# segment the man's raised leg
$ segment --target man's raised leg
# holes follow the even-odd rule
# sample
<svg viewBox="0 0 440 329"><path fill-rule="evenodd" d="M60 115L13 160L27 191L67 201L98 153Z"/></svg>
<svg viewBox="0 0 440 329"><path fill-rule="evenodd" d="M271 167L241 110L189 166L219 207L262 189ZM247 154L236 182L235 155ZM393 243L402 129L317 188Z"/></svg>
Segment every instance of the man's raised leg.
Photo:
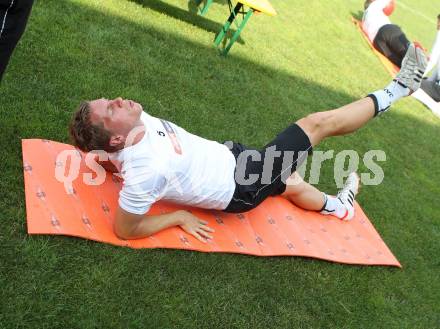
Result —
<svg viewBox="0 0 440 329"><path fill-rule="evenodd" d="M401 98L407 96L420 87L421 79L427 64L426 58L421 48L411 44L403 61L401 70L393 81L385 88L372 93L365 98L337 109L329 111L314 113L297 121L298 126L300 126L309 137L312 146L316 146L322 140L327 137L347 134L356 131L377 115L381 114L389 109L392 104Z"/></svg>
<svg viewBox="0 0 440 329"><path fill-rule="evenodd" d="M381 114L389 109L392 104L401 98L407 96L420 87L421 79L427 64L425 56L421 49L411 44L403 61L401 70L394 80L385 88L372 93L365 98L337 109L329 111L315 113L297 121L297 125L301 127L309 138L312 146L316 146L322 140L327 137L347 134L356 131L377 115ZM358 191L359 181L359 176L355 172L349 175L343 188L338 194L336 198L326 195L311 185L303 181L298 174L294 173L287 182L287 188L283 195L293 203L305 209L319 211L324 214L333 215L344 220L350 220L354 215L354 199Z"/></svg>

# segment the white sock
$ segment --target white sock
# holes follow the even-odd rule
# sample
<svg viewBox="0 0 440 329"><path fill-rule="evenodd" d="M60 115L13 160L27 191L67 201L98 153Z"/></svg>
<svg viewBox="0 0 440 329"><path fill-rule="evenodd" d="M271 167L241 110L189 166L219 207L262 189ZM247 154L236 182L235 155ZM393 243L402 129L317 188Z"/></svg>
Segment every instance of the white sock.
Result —
<svg viewBox="0 0 440 329"><path fill-rule="evenodd" d="M410 89L406 87L393 80L391 83L382 90L375 91L367 96L372 98L375 104L375 115L381 114L389 109L392 104L401 98L409 95Z"/></svg>
<svg viewBox="0 0 440 329"><path fill-rule="evenodd" d="M323 207L320 212L322 214L328 215L332 215L339 218L345 217L347 214L347 210L343 203L337 198L335 197L330 196L324 193L325 202Z"/></svg>

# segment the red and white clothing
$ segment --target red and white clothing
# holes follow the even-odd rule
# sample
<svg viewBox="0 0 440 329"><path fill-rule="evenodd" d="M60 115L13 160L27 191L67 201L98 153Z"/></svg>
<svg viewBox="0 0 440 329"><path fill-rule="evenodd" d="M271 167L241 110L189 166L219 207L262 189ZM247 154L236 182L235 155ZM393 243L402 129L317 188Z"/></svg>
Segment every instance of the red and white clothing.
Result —
<svg viewBox="0 0 440 329"><path fill-rule="evenodd" d="M368 7L365 11L363 16L362 23L362 27L372 44L379 30L383 26L388 24L392 24L388 16L384 12L384 8L388 6L391 0L374 0Z"/></svg>

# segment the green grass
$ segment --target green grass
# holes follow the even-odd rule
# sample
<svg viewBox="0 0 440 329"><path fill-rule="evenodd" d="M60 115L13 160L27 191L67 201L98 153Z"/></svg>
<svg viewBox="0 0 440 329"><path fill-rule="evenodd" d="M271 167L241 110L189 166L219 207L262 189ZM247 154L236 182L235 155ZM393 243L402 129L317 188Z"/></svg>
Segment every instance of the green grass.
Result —
<svg viewBox="0 0 440 329"><path fill-rule="evenodd" d="M385 180L380 186L364 186L358 200L387 244L402 264L402 268L348 266L310 259L286 257L261 258L241 255L213 254L171 250L132 250L69 237L27 236L20 139L38 137L68 142L67 125L72 112L82 99L122 96L140 101L151 114L166 118L197 134L216 140L234 139L250 145L261 146L289 123L309 113L343 105L385 85L390 78L352 24L349 17L362 7L363 1L345 0L323 1L272 1L279 14L276 18L260 15L252 18L227 58L219 56L213 45L214 38L227 16L226 1L216 1L204 18L188 12L188 2L181 0L37 0L25 34L15 52L0 89L1 160L0 239L0 328L9 328L409 328L440 328L440 212L438 206L440 167L439 120L414 99L407 99L354 135L325 141L318 150L355 149L361 155L372 148L386 151L387 160L383 165ZM393 20L403 26L409 36L430 48L435 36L435 26L422 16L435 18L438 9L431 0L419 0L416 5L407 0L404 7L398 5ZM334 194L333 161L326 161L323 167L319 187Z"/></svg>

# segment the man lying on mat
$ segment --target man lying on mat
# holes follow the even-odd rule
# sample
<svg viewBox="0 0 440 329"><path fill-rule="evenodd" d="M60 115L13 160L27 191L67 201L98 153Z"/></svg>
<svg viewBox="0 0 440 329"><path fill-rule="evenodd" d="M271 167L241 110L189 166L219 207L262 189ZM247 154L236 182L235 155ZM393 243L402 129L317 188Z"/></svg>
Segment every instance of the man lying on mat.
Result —
<svg viewBox="0 0 440 329"><path fill-rule="evenodd" d="M392 24L389 18L385 13L384 10L394 0L366 0L364 4L365 11L362 20L362 27L369 39L376 49L386 57L394 64L400 68L403 59L406 53L410 43L405 35L399 26Z"/></svg>
<svg viewBox="0 0 440 329"><path fill-rule="evenodd" d="M110 160L120 164L119 170L125 181L119 195L119 205L114 223L115 234L124 239L141 238L172 226L178 226L201 241L211 238L213 230L206 223L186 211L177 211L172 213L152 216L147 214L152 204L161 199L192 206L229 212L244 212L253 209L269 196L281 195L300 207L335 216L344 220L350 220L354 214L353 200L358 191L359 177L354 173L349 175L345 185L336 197L328 196L300 179L295 170L311 151L326 137L346 134L356 131L374 117L388 110L392 103L418 89L426 66L426 59L421 49L411 45L405 58L400 73L386 88L377 91L358 101L331 111L313 113L291 125L261 150L252 150L239 143L229 143L230 147L191 134L172 123L151 116L144 112L140 104L119 98L113 100L99 99L82 103L72 119L70 130L74 143L83 151L102 150L110 153ZM290 184L288 179L296 180L296 184Z"/></svg>

